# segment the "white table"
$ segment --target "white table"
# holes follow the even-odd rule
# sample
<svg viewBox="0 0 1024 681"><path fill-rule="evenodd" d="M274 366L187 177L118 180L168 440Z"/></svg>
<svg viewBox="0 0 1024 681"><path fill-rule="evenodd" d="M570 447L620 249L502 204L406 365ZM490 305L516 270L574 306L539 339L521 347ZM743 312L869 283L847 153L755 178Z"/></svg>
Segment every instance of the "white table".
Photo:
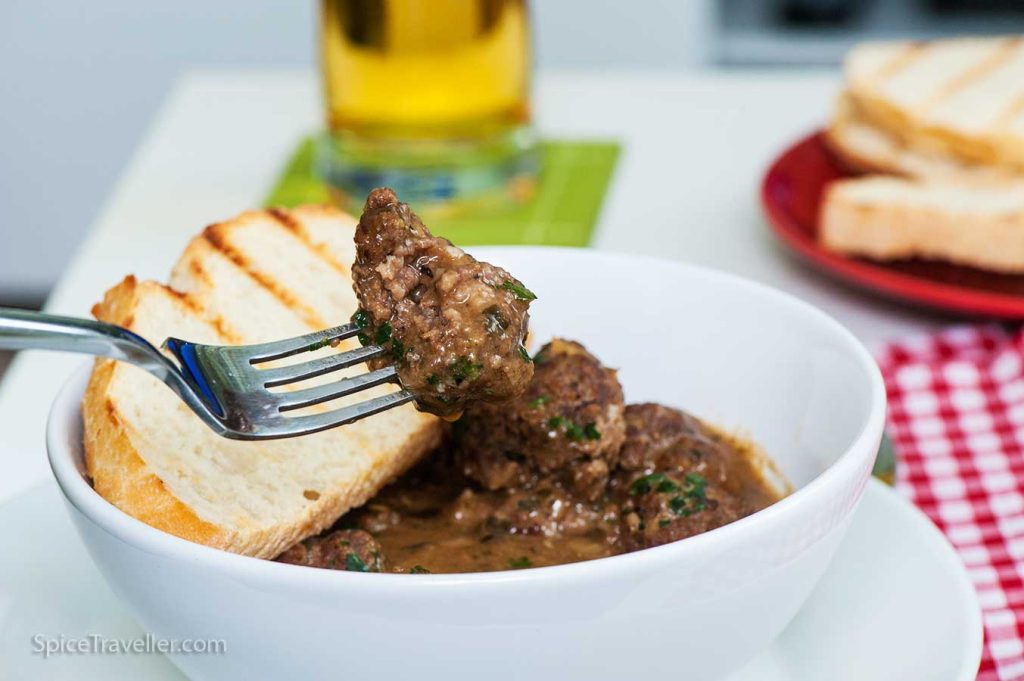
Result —
<svg viewBox="0 0 1024 681"><path fill-rule="evenodd" d="M624 148L600 221L596 248L652 254L729 270L793 293L833 314L869 345L949 323L948 319L871 298L819 277L781 250L767 230L757 201L758 180L769 162L788 142L818 126L826 118L839 77L833 72L768 72L678 74L569 72L539 74L536 86L536 118L542 133L558 136L606 136L620 139ZM105 290L129 273L163 280L188 239L209 223L259 205L301 137L320 125L320 104L314 76L305 72L203 71L181 78L46 306L53 312L85 315ZM0 386L0 501L47 477L43 427L49 405L62 380L84 359L51 354L21 353Z"/></svg>

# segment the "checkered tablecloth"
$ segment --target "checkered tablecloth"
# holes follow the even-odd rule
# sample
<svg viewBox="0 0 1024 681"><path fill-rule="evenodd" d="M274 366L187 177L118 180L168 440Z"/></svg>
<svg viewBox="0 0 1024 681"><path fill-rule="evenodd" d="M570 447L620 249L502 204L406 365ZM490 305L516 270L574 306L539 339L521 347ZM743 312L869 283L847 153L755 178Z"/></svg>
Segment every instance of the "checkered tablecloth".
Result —
<svg viewBox="0 0 1024 681"><path fill-rule="evenodd" d="M985 643L978 681L1024 679L1024 331L1010 332L996 325L980 327L955 327L936 335L911 339L886 346L878 356L890 399L889 430L897 455L897 489L924 511L948 537L967 566L983 609Z"/></svg>

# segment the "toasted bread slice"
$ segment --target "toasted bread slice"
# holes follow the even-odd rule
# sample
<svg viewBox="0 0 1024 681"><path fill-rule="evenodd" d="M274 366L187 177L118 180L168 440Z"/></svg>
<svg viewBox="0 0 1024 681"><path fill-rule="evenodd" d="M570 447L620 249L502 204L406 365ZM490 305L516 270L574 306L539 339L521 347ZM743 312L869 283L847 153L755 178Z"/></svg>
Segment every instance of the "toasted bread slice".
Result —
<svg viewBox="0 0 1024 681"><path fill-rule="evenodd" d="M893 140L897 147L926 157L947 156L954 162L967 165L988 165L1016 173L1024 172L1024 37L983 38L967 37L923 43L868 43L853 49L844 62L846 85L838 118L854 119ZM891 172L901 172L897 166Z"/></svg>
<svg viewBox="0 0 1024 681"><path fill-rule="evenodd" d="M250 556L272 558L295 542L329 527L343 512L360 505L441 441L441 425L435 417L420 413L409 405L382 413L352 425L295 439L266 442L236 442L217 437L165 386L145 372L128 364L99 360L83 401L87 469L98 492L124 511L153 526L186 539ZM156 344L169 335L207 343L255 343L300 334L347 321L356 307L346 263L356 221L333 209L313 207L287 211L252 212L213 226L191 242L173 271L171 287L129 278L109 291L93 311L99 319L128 327Z"/></svg>
<svg viewBox="0 0 1024 681"><path fill-rule="evenodd" d="M980 181L1022 178L1012 170L974 163L932 150L926 150L909 146L898 138L858 117L847 96L842 96L839 101L835 115L826 129L825 142L846 168L855 173L882 173L922 179L930 178L945 179L956 177Z"/></svg>
<svg viewBox="0 0 1024 681"><path fill-rule="evenodd" d="M828 188L822 207L819 223L819 238L826 248L837 252L882 260L902 259L916 257L941 260L1006 273L1024 273L1024 182L970 183L962 180L921 182L899 178L875 176L836 181Z"/></svg>

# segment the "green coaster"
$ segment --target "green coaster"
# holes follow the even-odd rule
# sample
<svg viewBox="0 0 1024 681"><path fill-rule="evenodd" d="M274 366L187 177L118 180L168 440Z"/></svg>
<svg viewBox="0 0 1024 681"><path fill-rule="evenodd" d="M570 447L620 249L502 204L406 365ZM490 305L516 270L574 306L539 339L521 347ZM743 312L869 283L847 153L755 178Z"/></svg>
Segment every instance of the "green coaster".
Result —
<svg viewBox="0 0 1024 681"><path fill-rule="evenodd" d="M523 204L478 216L464 215L431 218L430 230L458 244L488 244L585 246L589 244L619 153L620 145L613 141L544 140L540 144L541 169L538 185L532 199ZM290 207L305 203L328 203L331 199L328 189L316 174L314 166L314 139L308 138L302 142L266 200L265 205Z"/></svg>

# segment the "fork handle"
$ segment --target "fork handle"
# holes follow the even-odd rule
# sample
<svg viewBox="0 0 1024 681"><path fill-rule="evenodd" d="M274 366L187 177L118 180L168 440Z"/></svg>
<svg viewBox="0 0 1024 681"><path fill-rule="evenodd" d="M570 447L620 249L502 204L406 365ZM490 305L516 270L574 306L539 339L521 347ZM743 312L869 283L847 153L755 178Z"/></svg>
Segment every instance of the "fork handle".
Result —
<svg viewBox="0 0 1024 681"><path fill-rule="evenodd" d="M0 349L37 349L88 354L128 362L140 367L162 381L182 399L208 426L221 435L225 434L224 426L173 362L142 337L122 327L88 319L61 316L10 308L0 308Z"/></svg>
<svg viewBox="0 0 1024 681"><path fill-rule="evenodd" d="M33 349L80 353L111 358L130 362L151 370L165 370L166 365L161 354L148 342L133 332L118 326L88 319L61 316L12 308L0 308L0 349L16 350Z"/></svg>

